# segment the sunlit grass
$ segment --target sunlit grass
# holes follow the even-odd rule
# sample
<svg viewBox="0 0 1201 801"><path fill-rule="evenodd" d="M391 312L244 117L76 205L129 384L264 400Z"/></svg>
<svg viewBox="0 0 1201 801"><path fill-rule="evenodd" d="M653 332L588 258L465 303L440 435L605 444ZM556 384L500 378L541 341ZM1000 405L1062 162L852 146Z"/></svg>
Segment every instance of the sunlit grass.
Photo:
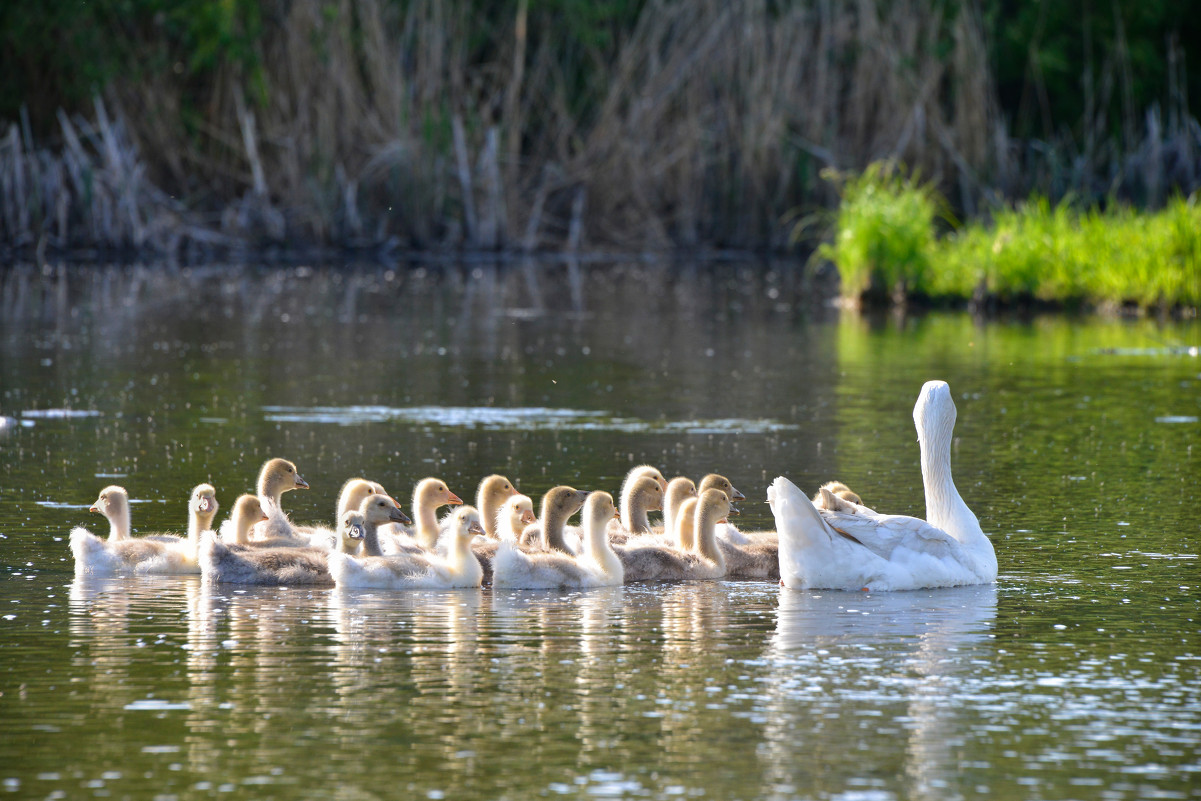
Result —
<svg viewBox="0 0 1201 801"><path fill-rule="evenodd" d="M902 288L906 294L955 301L981 296L1005 302L1036 300L1056 303L1196 307L1201 304L1201 210L1195 197L1173 199L1160 211L1142 212L1125 207L1079 210L1068 201L1054 206L1044 198L1033 198L1015 206L996 209L988 222L974 222L938 239L934 228L942 201L933 190L885 164L876 166L844 183L833 243L821 247L819 256L830 259L839 268L844 296L859 299L874 288Z"/></svg>

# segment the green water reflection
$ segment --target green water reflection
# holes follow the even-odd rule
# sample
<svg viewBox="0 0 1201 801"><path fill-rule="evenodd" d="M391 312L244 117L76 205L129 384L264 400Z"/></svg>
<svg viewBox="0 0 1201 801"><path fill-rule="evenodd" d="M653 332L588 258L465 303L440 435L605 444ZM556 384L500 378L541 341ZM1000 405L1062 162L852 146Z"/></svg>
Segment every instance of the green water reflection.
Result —
<svg viewBox="0 0 1201 801"><path fill-rule="evenodd" d="M495 798L559 797L890 798L1192 798L1201 794L1201 671L1197 509L1201 422L1201 328L1194 322L1053 317L983 321L959 313L869 319L822 307L789 265L654 266L511 265L385 270L114 269L0 272L0 413L12 419L0 440L0 789L16 797ZM417 479L435 473L468 498L482 475L504 471L535 499L555 482L615 492L630 465L650 461L670 475L723 471L747 496L741 524L770 528L764 487L780 473L809 488L837 476L886 512L924 513L911 406L922 381L948 379L960 411L952 460L959 489L995 543L1002 575L995 587L893 594L791 592L761 581L639 585L583 593L471 592L388 593L205 588L194 578L75 580L65 539L71 525L100 526L86 508L108 482L130 489L135 531L183 528L185 496L197 482L212 481L225 511L269 455L293 458L314 489L286 497L295 520L328 519L343 479L367 474L404 499Z"/></svg>

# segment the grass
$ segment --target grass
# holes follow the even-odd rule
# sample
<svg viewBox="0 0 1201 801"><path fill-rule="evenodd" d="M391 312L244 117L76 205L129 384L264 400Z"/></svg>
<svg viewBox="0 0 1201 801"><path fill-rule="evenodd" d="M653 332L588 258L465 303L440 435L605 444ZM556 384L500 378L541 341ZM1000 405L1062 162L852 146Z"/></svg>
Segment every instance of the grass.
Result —
<svg viewBox="0 0 1201 801"><path fill-rule="evenodd" d="M856 177L844 179L833 242L819 248L818 256L830 259L839 269L844 296L854 300L869 299L880 289L903 288L906 295L953 301L985 298L1006 303L1034 300L1068 304L1196 308L1201 305L1201 207L1196 196L1172 198L1160 211L1140 212L1116 203L1107 209L1078 209L1068 200L1054 205L1040 196L995 210L989 220L976 221L939 238L935 232L942 202L934 190L888 164L876 164Z"/></svg>

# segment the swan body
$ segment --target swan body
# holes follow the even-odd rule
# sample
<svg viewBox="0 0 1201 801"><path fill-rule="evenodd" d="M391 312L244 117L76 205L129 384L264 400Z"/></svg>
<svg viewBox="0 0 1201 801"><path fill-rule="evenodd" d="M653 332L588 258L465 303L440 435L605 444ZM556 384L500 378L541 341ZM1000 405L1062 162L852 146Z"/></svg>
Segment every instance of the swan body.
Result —
<svg viewBox="0 0 1201 801"><path fill-rule="evenodd" d="M369 555L359 558L339 553L331 554L329 560L330 572L339 588L426 589L472 587L480 587L483 577L483 569L471 550L471 538L484 533L479 514L475 507L463 505L451 516L450 525L451 538L445 560L433 554L423 557L415 557L407 555ZM369 531L365 537L364 552L368 554L367 541L371 536Z"/></svg>
<svg viewBox="0 0 1201 801"><path fill-rule="evenodd" d="M360 511L347 513L340 522L339 531L342 551L332 552L316 547L259 547L241 548L224 544L213 537L204 538L200 551L201 572L206 582L280 586L304 585L329 586L335 583L328 566L331 555L357 551L361 543L380 523L389 521L408 522L407 518L390 497L375 493L363 501Z"/></svg>
<svg viewBox="0 0 1201 801"><path fill-rule="evenodd" d="M782 584L794 588L900 590L980 584L996 580L997 562L993 546L954 486L950 466L950 449L956 412L948 384L931 380L922 387L913 414L918 434L928 520L905 516L820 511L788 478L778 477L769 488L768 500L776 520L780 541L780 564Z"/></svg>
<svg viewBox="0 0 1201 801"><path fill-rule="evenodd" d="M668 545L638 545L614 549L622 562L626 581L707 579L723 577L726 573L725 557L717 542L716 525L737 512L731 505L729 497L718 489L707 489L697 500L694 532L695 552L684 551Z"/></svg>
<svg viewBox="0 0 1201 801"><path fill-rule="evenodd" d="M200 573L197 551L202 532L210 529L217 510L215 491L210 484L201 484L194 488L189 500L189 523L186 537L168 534L158 534L135 538L129 535L129 504L127 492L122 487L110 486L102 490L96 502L89 511L103 513L110 522L109 540L102 540L81 527L74 528L69 537L77 573L109 574L130 570L143 574L170 575Z"/></svg>
<svg viewBox="0 0 1201 801"><path fill-rule="evenodd" d="M616 515L616 509L611 495L603 492L589 493L582 512L585 536L582 554L571 556L558 552L522 552L514 541L502 541L493 560L493 586L530 589L573 588L585 588L621 585L624 580L624 570L621 561L607 542L607 525Z"/></svg>
<svg viewBox="0 0 1201 801"><path fill-rule="evenodd" d="M518 496L518 492L511 482L503 475L495 474L483 478L477 488L476 505L481 517L481 521L487 537L494 539L500 538L501 521L498 516L502 507L511 499Z"/></svg>

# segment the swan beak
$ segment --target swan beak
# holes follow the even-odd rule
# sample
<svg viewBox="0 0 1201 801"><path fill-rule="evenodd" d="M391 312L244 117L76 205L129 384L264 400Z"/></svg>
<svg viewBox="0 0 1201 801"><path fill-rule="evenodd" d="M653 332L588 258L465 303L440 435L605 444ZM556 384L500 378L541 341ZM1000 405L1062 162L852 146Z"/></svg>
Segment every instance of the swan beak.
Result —
<svg viewBox="0 0 1201 801"><path fill-rule="evenodd" d="M468 532L472 535L484 535L485 531L479 522L472 520L468 526Z"/></svg>
<svg viewBox="0 0 1201 801"><path fill-rule="evenodd" d="M740 491L735 488L731 487L732 492L731 501L740 501L745 500L745 496Z"/></svg>
<svg viewBox="0 0 1201 801"><path fill-rule="evenodd" d="M411 519L401 510L395 507L391 507L389 510L389 521L398 522L405 525L411 525L412 523Z"/></svg>
<svg viewBox="0 0 1201 801"><path fill-rule="evenodd" d="M462 499L454 493L448 491L449 498L446 502L449 505L459 505L464 503Z"/></svg>
<svg viewBox="0 0 1201 801"><path fill-rule="evenodd" d="M303 478L299 473L296 473L294 479L294 484L296 489L309 489L310 487L308 483Z"/></svg>

